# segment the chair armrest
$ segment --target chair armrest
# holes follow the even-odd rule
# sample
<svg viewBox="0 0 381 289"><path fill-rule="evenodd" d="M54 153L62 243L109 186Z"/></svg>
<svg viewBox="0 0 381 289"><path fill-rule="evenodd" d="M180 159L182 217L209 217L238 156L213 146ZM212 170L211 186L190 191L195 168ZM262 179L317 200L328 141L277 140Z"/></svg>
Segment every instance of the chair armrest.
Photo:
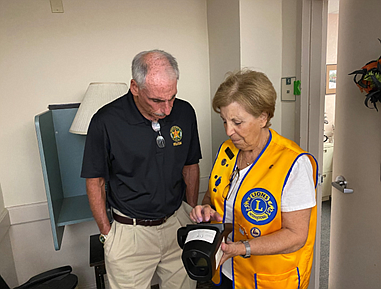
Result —
<svg viewBox="0 0 381 289"><path fill-rule="evenodd" d="M34 276L31 278L25 283L13 289L19 289L28 288L34 285L41 284L45 282L60 276L62 276L70 274L72 270L72 266L61 266L63 267L56 268L39 274Z"/></svg>

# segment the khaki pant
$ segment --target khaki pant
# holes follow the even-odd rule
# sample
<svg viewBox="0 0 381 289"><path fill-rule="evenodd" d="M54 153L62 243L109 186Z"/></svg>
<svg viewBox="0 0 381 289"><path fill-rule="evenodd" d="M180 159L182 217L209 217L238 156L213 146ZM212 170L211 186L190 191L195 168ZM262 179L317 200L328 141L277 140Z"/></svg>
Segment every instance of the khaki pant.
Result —
<svg viewBox="0 0 381 289"><path fill-rule="evenodd" d="M183 203L179 210L162 225L149 227L136 225L125 225L114 221L104 245L105 253L105 262L110 288L114 289L118 288L149 289L151 286L151 281L154 274L156 272L160 280L159 284L162 289L191 289L196 288L196 281L190 279L185 270L181 258L182 251L177 242L177 229L192 222L189 217L189 205Z"/></svg>

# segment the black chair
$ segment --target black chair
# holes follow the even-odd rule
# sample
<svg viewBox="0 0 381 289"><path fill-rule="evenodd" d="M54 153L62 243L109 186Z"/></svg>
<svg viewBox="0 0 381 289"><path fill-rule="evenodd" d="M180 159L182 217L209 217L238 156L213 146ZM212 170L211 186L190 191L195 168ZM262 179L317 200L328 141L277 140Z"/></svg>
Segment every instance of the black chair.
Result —
<svg viewBox="0 0 381 289"><path fill-rule="evenodd" d="M105 264L104 259L104 253L103 244L99 241L99 237L100 233L95 235L91 235L90 238L90 267L94 267L96 282L96 288L99 289L104 289L105 287L104 275L106 274Z"/></svg>
<svg viewBox="0 0 381 289"><path fill-rule="evenodd" d="M35 276L31 278L23 284L19 286L13 289L74 289L78 283L78 279L76 275L72 274L72 266L64 266L62 267L56 268L42 273ZM10 288L0 274L0 289L10 289Z"/></svg>

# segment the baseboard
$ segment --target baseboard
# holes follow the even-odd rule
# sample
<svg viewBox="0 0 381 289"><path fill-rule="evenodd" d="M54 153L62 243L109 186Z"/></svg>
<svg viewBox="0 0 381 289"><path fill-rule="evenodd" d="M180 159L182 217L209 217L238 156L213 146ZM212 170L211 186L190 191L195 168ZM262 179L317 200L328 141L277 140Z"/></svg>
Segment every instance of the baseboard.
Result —
<svg viewBox="0 0 381 289"><path fill-rule="evenodd" d="M41 202L39 203L38 203L8 207L7 208L9 212L10 220L11 225L14 225L26 223L38 221L49 219L49 212L47 202Z"/></svg>

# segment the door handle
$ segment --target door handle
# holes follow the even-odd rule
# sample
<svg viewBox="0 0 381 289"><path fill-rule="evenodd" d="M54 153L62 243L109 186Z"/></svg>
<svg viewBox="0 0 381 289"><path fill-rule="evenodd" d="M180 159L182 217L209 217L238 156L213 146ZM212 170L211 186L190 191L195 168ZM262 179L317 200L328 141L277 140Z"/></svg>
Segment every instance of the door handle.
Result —
<svg viewBox="0 0 381 289"><path fill-rule="evenodd" d="M337 189L346 194L351 193L353 193L353 189L351 189L347 188L347 182L345 178L343 176L339 175L339 177L338 175L333 183L332 181L332 186Z"/></svg>

